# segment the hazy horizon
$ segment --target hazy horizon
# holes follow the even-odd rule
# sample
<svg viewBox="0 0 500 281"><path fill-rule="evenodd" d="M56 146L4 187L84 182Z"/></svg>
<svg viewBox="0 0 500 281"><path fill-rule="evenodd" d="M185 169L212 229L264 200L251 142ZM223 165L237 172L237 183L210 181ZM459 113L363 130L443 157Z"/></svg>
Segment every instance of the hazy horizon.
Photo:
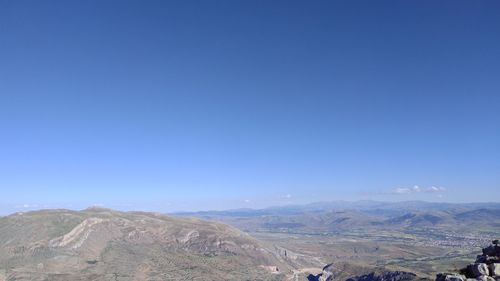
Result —
<svg viewBox="0 0 500 281"><path fill-rule="evenodd" d="M477 204L481 207L486 204L496 204L500 205L500 201L472 201L456 202L436 201L414 200L398 200L390 201L370 200L338 200L330 201L326 200L320 201L300 202L295 202L291 201L268 205L254 206L241 206L236 204L232 207L194 208L177 208L171 204L147 204L141 206L136 204L122 205L115 205L93 204L89 205L67 204L62 203L58 204L52 204L40 205L36 204L10 205L3 205L0 209L0 216L3 216L18 213L34 211L62 209L80 211L91 208L97 208L110 209L120 211L143 211L168 214L185 213L229 211L234 210L264 210L269 208L292 207L297 207L325 203L336 203L353 204L365 202L380 203L420 203L451 204L459 206L464 205L473 205ZM336 207L334 204L332 207Z"/></svg>
<svg viewBox="0 0 500 281"><path fill-rule="evenodd" d="M319 1L312 3L297 1L92 1L0 1L0 200L0 212L16 211L44 206L55 207L100 205L112 208L177 211L268 207L278 205L340 200L479 202L499 200L500 180L500 1Z"/></svg>

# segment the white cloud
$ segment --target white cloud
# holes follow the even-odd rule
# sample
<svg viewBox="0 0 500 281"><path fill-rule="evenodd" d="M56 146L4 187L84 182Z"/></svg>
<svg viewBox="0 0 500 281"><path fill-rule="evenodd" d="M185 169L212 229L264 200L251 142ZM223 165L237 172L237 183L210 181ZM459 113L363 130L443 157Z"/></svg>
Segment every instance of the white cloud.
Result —
<svg viewBox="0 0 500 281"><path fill-rule="evenodd" d="M95 204L91 204L90 207L91 208L104 208L105 206L104 204L100 203L93 203Z"/></svg>
<svg viewBox="0 0 500 281"><path fill-rule="evenodd" d="M250 200L249 199L245 199L244 202L246 203L250 203Z"/></svg>
<svg viewBox="0 0 500 281"><path fill-rule="evenodd" d="M440 187L433 186L429 187L427 191L430 192L444 192L447 190L443 187Z"/></svg>
<svg viewBox="0 0 500 281"><path fill-rule="evenodd" d="M16 208L25 209L34 208L38 208L39 205L37 204L22 204L24 205L20 205L16 206Z"/></svg>
<svg viewBox="0 0 500 281"><path fill-rule="evenodd" d="M447 188L436 186L432 186L424 188L422 188L417 185L416 185L412 187L399 187L394 189L389 192L391 194L405 194L424 193L436 193L445 192Z"/></svg>
<svg viewBox="0 0 500 281"><path fill-rule="evenodd" d="M409 188L394 188L396 189L392 190L393 191L389 193L399 194L402 194L411 193L411 189Z"/></svg>

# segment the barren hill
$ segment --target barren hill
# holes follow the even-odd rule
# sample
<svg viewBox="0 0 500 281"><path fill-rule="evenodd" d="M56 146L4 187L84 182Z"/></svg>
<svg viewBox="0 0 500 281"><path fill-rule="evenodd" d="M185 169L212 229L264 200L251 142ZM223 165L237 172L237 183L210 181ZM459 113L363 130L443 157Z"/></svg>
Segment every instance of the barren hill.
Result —
<svg viewBox="0 0 500 281"><path fill-rule="evenodd" d="M267 246L234 228L217 222L209 222L193 218L171 217L152 213L126 212L92 208L83 211L49 210L15 214L0 218L0 280L191 280L281 280L289 269L285 263Z"/></svg>

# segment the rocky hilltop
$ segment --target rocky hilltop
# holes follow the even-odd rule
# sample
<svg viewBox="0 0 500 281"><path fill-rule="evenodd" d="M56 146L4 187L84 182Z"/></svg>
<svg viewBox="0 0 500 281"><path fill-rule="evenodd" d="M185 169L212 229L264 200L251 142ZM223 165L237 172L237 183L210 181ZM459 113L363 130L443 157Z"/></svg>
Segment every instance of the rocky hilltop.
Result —
<svg viewBox="0 0 500 281"><path fill-rule="evenodd" d="M500 281L500 251L499 240L494 240L491 245L483 249L482 250L482 254L477 256L476 261L460 271L460 273L442 273L437 275L436 281Z"/></svg>
<svg viewBox="0 0 500 281"><path fill-rule="evenodd" d="M121 212L105 209L92 208L82 211L58 210L49 210L15 214L0 218L0 281L27 280L171 280L282 280L287 269L287 265L265 245L246 234L232 227L216 222L209 222L198 219L173 217L158 214L138 212Z"/></svg>

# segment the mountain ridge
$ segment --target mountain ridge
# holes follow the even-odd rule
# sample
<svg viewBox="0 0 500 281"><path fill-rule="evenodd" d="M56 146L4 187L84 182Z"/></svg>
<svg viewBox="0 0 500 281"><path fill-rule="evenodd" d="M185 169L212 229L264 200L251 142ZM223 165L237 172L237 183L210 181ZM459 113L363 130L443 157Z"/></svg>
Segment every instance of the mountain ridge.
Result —
<svg viewBox="0 0 500 281"><path fill-rule="evenodd" d="M123 212L100 208L91 208L82 211L62 210L45 210L14 214L0 218L0 267L3 271L0 276L5 280L97 280L164 280L165 276L169 276L170 280L181 280L187 276L209 280L241 280L245 278L256 278L256 280L282 280L283 274L279 270L287 272L289 265L273 252L272 248L235 228L221 223L204 221L197 218L170 217L158 213L138 212Z"/></svg>

